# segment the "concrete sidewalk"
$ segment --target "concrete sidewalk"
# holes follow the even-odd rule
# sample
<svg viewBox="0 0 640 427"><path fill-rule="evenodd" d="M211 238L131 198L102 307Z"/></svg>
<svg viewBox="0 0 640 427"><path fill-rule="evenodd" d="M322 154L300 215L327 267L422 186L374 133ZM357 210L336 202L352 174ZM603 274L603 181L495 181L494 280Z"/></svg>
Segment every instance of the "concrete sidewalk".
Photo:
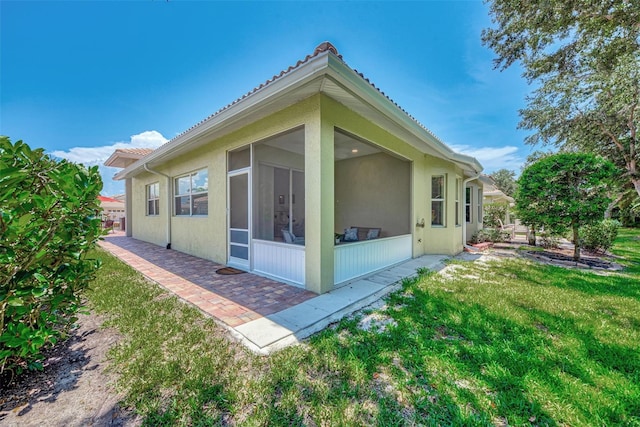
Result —
<svg viewBox="0 0 640 427"><path fill-rule="evenodd" d="M293 344L325 328L340 319L372 304L384 296L400 288L402 279L415 276L418 268L426 268L437 272L444 267L444 260L450 257L443 255L426 255L405 262L343 286L325 294L317 296L284 310L246 323L230 329L231 333L250 349L261 354L267 354L273 351Z"/></svg>

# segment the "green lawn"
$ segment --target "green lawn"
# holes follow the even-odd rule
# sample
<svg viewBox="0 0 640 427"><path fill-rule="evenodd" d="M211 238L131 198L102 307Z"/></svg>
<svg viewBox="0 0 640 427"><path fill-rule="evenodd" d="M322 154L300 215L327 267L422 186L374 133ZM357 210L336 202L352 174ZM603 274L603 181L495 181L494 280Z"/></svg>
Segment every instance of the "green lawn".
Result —
<svg viewBox="0 0 640 427"><path fill-rule="evenodd" d="M143 416L147 425L461 425L546 425L553 426L640 425L640 230L622 230L613 250L627 267L624 272L606 275L539 265L517 258L485 263L452 262L447 275L425 273L420 279L404 282L403 290L389 297L386 306L367 315L379 320L379 328L364 330L358 326L362 316L342 321L338 326L318 334L303 345L289 348L267 357L255 356L228 338L226 333L198 312L150 283L119 261L100 251L104 266L88 297L93 310L106 314L109 324L122 332L123 340L112 352L112 368L120 374L119 388L126 393L126 403Z"/></svg>

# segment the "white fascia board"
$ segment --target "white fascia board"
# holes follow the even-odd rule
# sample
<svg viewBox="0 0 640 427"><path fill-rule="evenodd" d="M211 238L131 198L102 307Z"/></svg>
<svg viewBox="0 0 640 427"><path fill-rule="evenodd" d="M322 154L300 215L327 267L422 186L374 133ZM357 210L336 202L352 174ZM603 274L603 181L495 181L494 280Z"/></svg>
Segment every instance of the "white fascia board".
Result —
<svg viewBox="0 0 640 427"><path fill-rule="evenodd" d="M452 150L429 131L421 126L404 111L389 99L352 69L336 58L329 56L329 75L339 84L380 113L386 116L410 133L423 143L429 146L445 158L452 161L463 164L464 168L471 168L473 172L478 173L484 169L474 157L458 153Z"/></svg>
<svg viewBox="0 0 640 427"><path fill-rule="evenodd" d="M186 131L175 139L160 147L145 157L116 174L113 179L118 180L130 177L144 170L144 164L151 164L167 160L188 148L193 143L200 141L203 137L234 123L254 113L257 108L263 108L282 96L308 83L324 72L323 70L327 67L327 58L330 57L329 52L323 52L261 88L241 99Z"/></svg>

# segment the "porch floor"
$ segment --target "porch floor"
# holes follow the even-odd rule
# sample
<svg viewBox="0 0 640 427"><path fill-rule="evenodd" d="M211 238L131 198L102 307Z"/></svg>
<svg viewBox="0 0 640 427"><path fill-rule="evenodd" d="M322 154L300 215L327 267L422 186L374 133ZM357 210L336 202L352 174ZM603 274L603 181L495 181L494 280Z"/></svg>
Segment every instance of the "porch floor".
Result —
<svg viewBox="0 0 640 427"><path fill-rule="evenodd" d="M106 235L100 246L183 300L192 304L226 328L245 345L254 351L265 354L276 349L291 345L352 313L373 303L388 293L398 288L401 278L415 275L417 268L424 267L437 270L443 267L444 255L430 255L410 260L361 279L357 279L322 295L249 273L230 275L218 275L216 270L225 266L216 263L125 236L123 232L116 232Z"/></svg>

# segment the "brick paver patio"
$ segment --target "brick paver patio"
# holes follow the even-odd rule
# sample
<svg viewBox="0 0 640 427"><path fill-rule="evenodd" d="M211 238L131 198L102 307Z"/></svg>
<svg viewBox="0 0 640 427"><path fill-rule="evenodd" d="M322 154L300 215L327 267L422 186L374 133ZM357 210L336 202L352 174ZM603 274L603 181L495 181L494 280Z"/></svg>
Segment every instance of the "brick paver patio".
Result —
<svg viewBox="0 0 640 427"><path fill-rule="evenodd" d="M312 292L249 273L244 273L233 275L220 275L215 271L225 266L216 263L125 236L123 232L116 232L106 236L100 243L102 247L147 277L186 301L196 306L204 312L231 327L235 327L248 322L283 310L317 296Z"/></svg>

